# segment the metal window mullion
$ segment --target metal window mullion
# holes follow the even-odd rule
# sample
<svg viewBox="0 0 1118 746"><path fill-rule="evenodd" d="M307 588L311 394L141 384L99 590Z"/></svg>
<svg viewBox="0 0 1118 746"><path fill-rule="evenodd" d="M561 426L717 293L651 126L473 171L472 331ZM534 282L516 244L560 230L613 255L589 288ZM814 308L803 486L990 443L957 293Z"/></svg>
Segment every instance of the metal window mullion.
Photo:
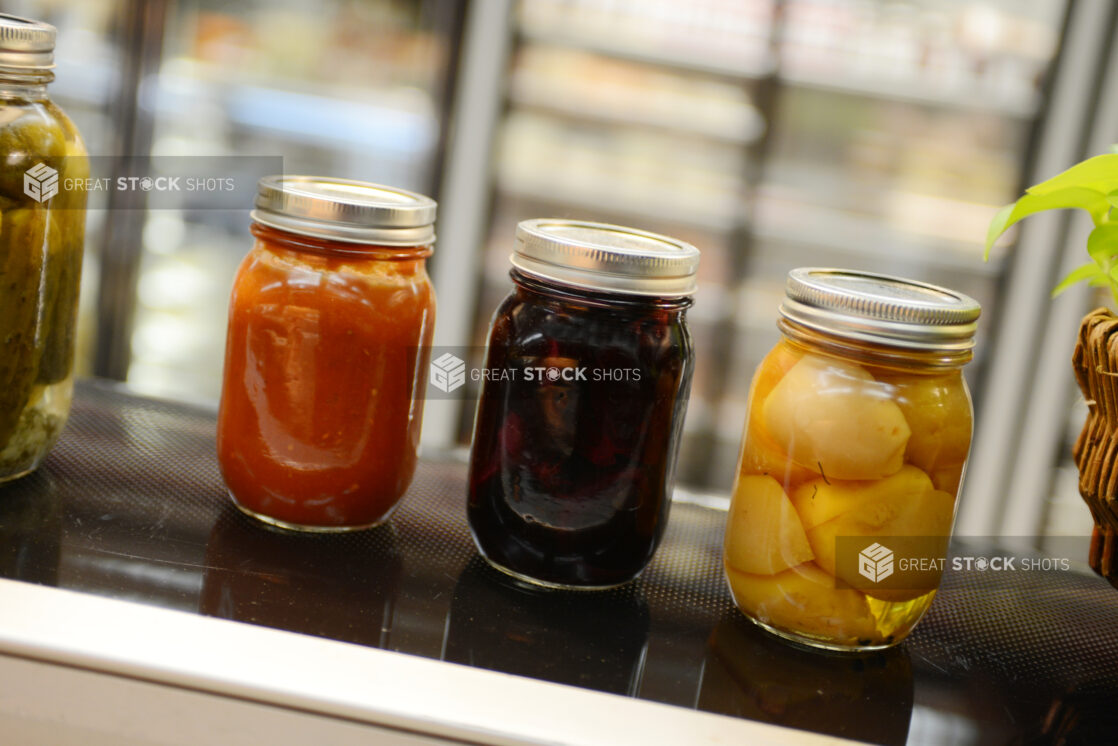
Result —
<svg viewBox="0 0 1118 746"><path fill-rule="evenodd" d="M107 218L100 248L100 271L97 308L96 337L93 371L94 375L119 380L126 380L130 363L132 334L140 263L143 251L142 238L146 216L144 191L113 191L109 193L106 209ZM125 7L125 17L121 26L126 43L123 68L113 112L118 131L114 143L113 173L107 174L115 183L116 177L134 173L148 162L153 141L154 113L140 98L145 95L152 97L151 82L155 80L159 70L169 2L165 0L129 0Z"/></svg>
<svg viewBox="0 0 1118 746"><path fill-rule="evenodd" d="M1072 400L1077 393L1071 363L1081 318L1088 309L1092 295L1087 287L1080 285L1054 301L1047 321L1033 385L1033 395L1029 397L1014 471L1001 523L1002 534L1010 536L1035 536L1042 533L1047 503L1051 496L1054 472L1065 452L1066 425ZM1091 122L1085 156L1103 153L1118 137L1118 97L1105 96L1097 99L1098 107ZM1084 247L1093 224L1078 211L1072 216L1063 246L1061 266L1057 276L1062 276L1087 260ZM1118 44L1113 43L1118 17L1118 7L1112 7L1105 36L1111 40L1108 58L1098 57L1105 68L1099 69L1092 80L1102 82L1118 79ZM1090 90L1103 90L1102 86L1087 85Z"/></svg>
<svg viewBox="0 0 1118 746"><path fill-rule="evenodd" d="M1023 442L1028 439L1030 458L1045 448L1036 436L1022 437L1025 431L1038 427L1036 405L1044 406L1046 419L1055 405L1036 402L1038 397L1052 396L1054 391L1042 389L1051 364L1045 362L1047 329L1063 321L1084 303L1074 293L1054 305L1048 297L1064 258L1060 252L1066 235L1066 216L1044 213L1026 221L1016 247L996 332L990 340L995 345L982 404L976 420L976 439L969 464L956 532L966 535L996 535L1002 532L1004 516L1018 512L1013 524L1037 520L1036 490L1047 490L1051 481L1045 476L1030 485L1016 475L1026 469L1035 481L1038 469L1050 470L1056 446L1036 464L1021 464ZM1033 184L1063 170L1084 156L1086 146L1083 119L1097 92L1083 82L1094 80L1110 31L1107 21L1112 4L1104 0L1082 0L1069 4L1069 19L1046 117L1028 181ZM1063 334L1071 339L1075 332L1075 324ZM1056 427L1056 438L1064 433L1062 425ZM1062 348L1052 354L1062 357Z"/></svg>
<svg viewBox="0 0 1118 746"><path fill-rule="evenodd" d="M504 83L512 41L512 0L474 0L468 7L450 135L440 196L436 254L432 262L432 277L439 299L434 344L438 346L469 345L479 288L481 247L484 243L490 211L492 150L503 103ZM461 401L455 400L432 400L425 402L423 443L432 446L447 446L455 442Z"/></svg>

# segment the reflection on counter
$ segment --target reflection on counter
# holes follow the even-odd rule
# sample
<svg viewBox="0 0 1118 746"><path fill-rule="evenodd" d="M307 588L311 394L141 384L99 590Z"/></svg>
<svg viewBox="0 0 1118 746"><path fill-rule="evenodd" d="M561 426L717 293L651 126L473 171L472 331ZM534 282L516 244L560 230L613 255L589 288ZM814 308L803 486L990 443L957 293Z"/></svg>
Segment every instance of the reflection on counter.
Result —
<svg viewBox="0 0 1118 746"><path fill-rule="evenodd" d="M836 657L802 651L767 636L733 609L721 571L721 537L726 514L711 501L678 493L663 543L638 582L606 593L556 593L522 589L479 559L465 522L466 466L452 459L422 460L410 493L386 527L340 536L304 536L273 532L235 511L222 488L214 451L214 412L130 396L111 386L79 380L70 425L37 474L0 486L0 576L73 591L269 626L684 707L882 743L939 744L1103 744L1118 730L1118 638L1118 595L1102 578L1073 569L1004 573L949 569L926 619L901 646L878 656ZM1004 552L985 540L953 544L955 555L985 556Z"/></svg>
<svg viewBox="0 0 1118 746"><path fill-rule="evenodd" d="M361 536L296 533L267 528L228 505L214 525L207 544L204 577L199 607L202 614L376 647L385 648L392 628L395 600L400 588L402 571L395 527L389 523L365 532Z"/></svg>
<svg viewBox="0 0 1118 746"><path fill-rule="evenodd" d="M448 618L444 660L555 682L635 697L642 677L649 629L649 612L639 581L609 592L551 591L521 583L491 568L479 555L473 558L459 577Z"/></svg>
<svg viewBox="0 0 1118 746"><path fill-rule="evenodd" d="M14 483L0 487L0 576L51 586L58 584L62 527L62 502L58 493L53 487L51 476L43 471L37 471Z"/></svg>
<svg viewBox="0 0 1118 746"><path fill-rule="evenodd" d="M863 741L885 744L905 744L913 709L914 689L912 668L907 649L903 646L868 655L825 655L784 643L763 632L739 614L726 614L711 634L698 703L700 709Z"/></svg>

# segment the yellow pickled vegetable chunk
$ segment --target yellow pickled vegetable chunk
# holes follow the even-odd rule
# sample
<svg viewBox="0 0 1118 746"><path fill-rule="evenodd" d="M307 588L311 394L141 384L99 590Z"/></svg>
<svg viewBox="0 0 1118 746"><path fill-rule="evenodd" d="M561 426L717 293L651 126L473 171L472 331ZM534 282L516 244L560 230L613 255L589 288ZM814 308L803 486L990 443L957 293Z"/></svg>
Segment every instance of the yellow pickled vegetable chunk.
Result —
<svg viewBox="0 0 1118 746"><path fill-rule="evenodd" d="M751 403L742 451L739 472L745 475L771 475L787 489L816 476L817 472L802 467L794 463L788 454L781 450L766 431L761 418L762 404L787 372L802 358L804 352L785 342L780 342L768 353L755 372L751 385L750 399Z"/></svg>
<svg viewBox="0 0 1118 746"><path fill-rule="evenodd" d="M905 460L933 475L933 479L941 489L951 492L957 491L957 474L961 475L962 466L967 457L971 440L972 422L970 402L960 377L956 374L952 377L941 376L900 379L891 382L896 388L896 400L912 431L906 449ZM946 477L941 481L934 478L937 471Z"/></svg>
<svg viewBox="0 0 1118 746"><path fill-rule="evenodd" d="M882 532L882 535L905 536L949 536L954 518L955 496L942 490L934 490L923 495L893 520L891 524L885 526L889 533Z"/></svg>
<svg viewBox="0 0 1118 746"><path fill-rule="evenodd" d="M764 403L762 416L765 427L776 443L801 466L817 471L829 479L877 479L897 472L902 467L905 450L911 431L900 409L892 399L892 387L878 382L860 366L837 360L808 354L792 367L772 391Z"/></svg>
<svg viewBox="0 0 1118 746"><path fill-rule="evenodd" d="M785 453L760 431L751 429L747 432L742 454L740 473L744 475L765 475L772 476L783 486L790 489L808 480L818 477L818 473L797 464Z"/></svg>
<svg viewBox="0 0 1118 746"><path fill-rule="evenodd" d="M725 543L725 562L738 571L755 574L771 575L812 560L814 556L799 516L779 483L770 476L739 476L727 520Z"/></svg>
<svg viewBox="0 0 1118 746"><path fill-rule="evenodd" d="M807 534L819 567L876 598L889 601L904 601L919 597L929 592L933 587L893 588L880 588L867 583L866 579L858 576L856 562L836 562L837 537L865 537L868 545L879 537L945 537L949 535L954 512L954 500L953 495L933 488L929 479L923 476L928 489L916 493L908 491L910 484L891 494L880 485L882 481L865 489L865 496L854 508L841 513L836 517L807 529Z"/></svg>
<svg viewBox="0 0 1118 746"><path fill-rule="evenodd" d="M801 519L804 528L809 529L852 511L857 511L859 520L871 526L880 527L895 518L914 500L935 489L931 480L921 469L907 465L894 474L883 479L875 480L841 481L819 478L803 484L790 494L790 498Z"/></svg>
<svg viewBox="0 0 1118 746"><path fill-rule="evenodd" d="M751 397L759 401L764 399L780 381L788 371L796 365L802 358L805 353L786 342L780 342L766 356L756 370L751 386Z"/></svg>
<svg viewBox="0 0 1118 746"><path fill-rule="evenodd" d="M734 600L741 609L758 620L775 627L840 643L852 644L877 642L879 635L865 598L859 591L836 588L833 578L810 562L774 575L764 576L750 575L728 568L726 573Z"/></svg>
<svg viewBox="0 0 1118 746"><path fill-rule="evenodd" d="M929 473L935 488L957 496L963 475L964 467L964 463L960 463L942 467L938 467Z"/></svg>

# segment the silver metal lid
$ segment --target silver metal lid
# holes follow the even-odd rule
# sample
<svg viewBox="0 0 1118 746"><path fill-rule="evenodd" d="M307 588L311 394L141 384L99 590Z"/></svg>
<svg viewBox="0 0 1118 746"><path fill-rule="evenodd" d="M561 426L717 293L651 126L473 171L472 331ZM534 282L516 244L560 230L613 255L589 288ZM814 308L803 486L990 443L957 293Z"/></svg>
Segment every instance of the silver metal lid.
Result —
<svg viewBox="0 0 1118 746"><path fill-rule="evenodd" d="M688 243L654 233L609 224L561 219L534 219L520 222L517 227L515 251L510 258L513 266L525 273L562 284L614 293L666 297L681 297L693 294L696 286L695 276L700 258L699 250Z"/></svg>
<svg viewBox="0 0 1118 746"><path fill-rule="evenodd" d="M33 70L48 70L53 68L53 51L55 47L57 32L54 26L45 23L8 14L0 14L0 67Z"/></svg>
<svg viewBox="0 0 1118 746"><path fill-rule="evenodd" d="M434 244L434 224L437 206L435 201L423 195L401 189L352 180L325 177L276 175L260 178L252 219L261 224L288 232L336 241L395 246L417 246Z"/></svg>
<svg viewBox="0 0 1118 746"><path fill-rule="evenodd" d="M788 273L785 298L779 310L785 319L815 330L865 342L912 349L967 350L973 347L980 307L977 301L961 293L926 283L873 273L827 268L797 268Z"/></svg>

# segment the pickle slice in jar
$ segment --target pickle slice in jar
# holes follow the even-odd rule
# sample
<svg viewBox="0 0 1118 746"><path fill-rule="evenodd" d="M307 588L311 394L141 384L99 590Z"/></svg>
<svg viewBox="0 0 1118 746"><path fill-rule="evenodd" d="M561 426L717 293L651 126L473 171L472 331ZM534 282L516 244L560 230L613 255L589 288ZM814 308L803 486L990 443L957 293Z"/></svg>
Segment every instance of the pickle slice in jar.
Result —
<svg viewBox="0 0 1118 746"><path fill-rule="evenodd" d="M46 238L47 210L36 205L31 207L5 210L0 218L0 340L3 344L4 354L0 356L0 450L11 440L37 379L39 355L36 344L42 265L45 255L44 243Z"/></svg>
<svg viewBox="0 0 1118 746"><path fill-rule="evenodd" d="M900 409L892 399L891 386L877 381L859 365L808 353L778 383L764 403L762 415L765 426L776 442L798 464L831 479L876 479L896 473L902 467L905 450L911 431Z"/></svg>
<svg viewBox="0 0 1118 746"><path fill-rule="evenodd" d="M734 600L743 611L762 622L778 628L842 644L871 644L879 641L880 636L865 598L859 591L836 588L834 578L809 562L774 575L749 575L727 567L726 573Z"/></svg>
<svg viewBox="0 0 1118 746"><path fill-rule="evenodd" d="M50 232L47 239L46 263L43 284L43 313L40 337L40 360L37 380L41 383L54 383L65 379L70 373L72 364L76 318L82 259L84 227L84 212L80 210L52 210L50 214Z"/></svg>
<svg viewBox="0 0 1118 746"><path fill-rule="evenodd" d="M78 129L64 112L52 102L48 101L43 104L51 118L56 122L63 136L63 152L65 156L59 168L60 174L60 182L84 180L90 176L90 165L85 146ZM62 197L68 193L74 197L76 202L80 200L79 207L84 207L86 196L85 191L80 189L62 189L57 196Z"/></svg>
<svg viewBox="0 0 1118 746"><path fill-rule="evenodd" d="M40 162L60 172L64 169L64 157L67 153L66 134L58 124L49 120L41 110L29 110L0 128L0 152L5 155L4 164L0 171L0 195L21 203L32 203L31 199L24 193L24 173Z"/></svg>
<svg viewBox="0 0 1118 746"><path fill-rule="evenodd" d="M732 569L751 574L772 575L813 559L814 555L795 509L779 483L770 476L742 476L738 479L727 519L725 546L725 561Z"/></svg>

